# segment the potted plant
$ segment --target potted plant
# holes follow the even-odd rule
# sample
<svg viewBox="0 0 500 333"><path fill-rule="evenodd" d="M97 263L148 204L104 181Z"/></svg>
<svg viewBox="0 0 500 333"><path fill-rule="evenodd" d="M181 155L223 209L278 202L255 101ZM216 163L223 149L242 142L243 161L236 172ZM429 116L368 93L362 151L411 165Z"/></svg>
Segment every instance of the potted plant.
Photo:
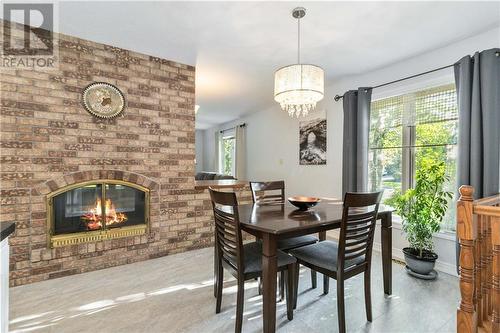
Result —
<svg viewBox="0 0 500 333"><path fill-rule="evenodd" d="M433 251L433 234L440 231L440 224L447 210L448 202L452 197L452 192L444 191L442 186L449 178L445 173L445 164L437 159L425 158L419 163L419 167L416 173L416 182L414 188L408 189L404 194L397 194L390 200L390 204L394 207L396 212L402 219L403 230L405 233L410 246L403 249L407 266L410 274L424 278L435 278L435 272L432 274L437 256Z"/></svg>

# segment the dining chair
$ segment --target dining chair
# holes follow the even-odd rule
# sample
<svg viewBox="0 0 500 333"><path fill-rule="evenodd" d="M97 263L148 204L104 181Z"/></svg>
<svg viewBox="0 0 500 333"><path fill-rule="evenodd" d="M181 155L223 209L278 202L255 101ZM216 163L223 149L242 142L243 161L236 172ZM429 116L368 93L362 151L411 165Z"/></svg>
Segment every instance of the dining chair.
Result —
<svg viewBox="0 0 500 333"><path fill-rule="evenodd" d="M374 233L379 205L383 192L363 193L348 193L344 196L343 211L339 242L326 240L290 251L293 256L297 258L297 263L308 267L337 280L337 301L339 328L339 333L346 332L345 317L344 281L356 275L364 273L365 310L368 321L372 321L370 278L371 261ZM295 280L294 302L296 302L298 285L298 273L296 267ZM324 293L328 293L328 280L325 280Z"/></svg>
<svg viewBox="0 0 500 333"><path fill-rule="evenodd" d="M262 242L254 242L243 244L242 233L240 227L237 198L234 192L220 192L209 188L213 209L215 224L215 241L217 266L216 287L216 313L220 312L221 308L224 273L224 268L230 272L237 280L237 296L235 332L239 333L242 329L243 310L244 300L244 282L251 279L254 279L262 275ZM277 268L278 272L286 272L285 276L287 284L286 296L287 308L287 316L289 320L293 320L293 312L294 276L296 260L295 258L283 252L278 250L277 255Z"/></svg>
<svg viewBox="0 0 500 333"><path fill-rule="evenodd" d="M250 182L250 186L252 194L253 203L264 204L281 204L285 202L285 181L269 181L267 182ZM277 244L277 248L285 252L288 252L293 249L318 242L318 238L311 235L304 235L306 236L293 237L285 239L279 240ZM279 283L280 297L282 300L284 296L284 278L282 273ZM317 285L317 276L315 271L311 269L311 281L313 290ZM259 282L259 294L261 291L260 280Z"/></svg>

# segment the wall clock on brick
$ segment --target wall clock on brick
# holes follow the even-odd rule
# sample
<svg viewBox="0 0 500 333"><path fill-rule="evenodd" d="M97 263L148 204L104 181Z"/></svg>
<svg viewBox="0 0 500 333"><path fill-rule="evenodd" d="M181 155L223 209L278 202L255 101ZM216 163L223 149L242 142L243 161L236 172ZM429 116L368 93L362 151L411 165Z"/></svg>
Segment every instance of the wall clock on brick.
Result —
<svg viewBox="0 0 500 333"><path fill-rule="evenodd" d="M111 84L103 82L95 82L86 87L83 92L83 103L86 110L96 117L103 118L112 118L118 116L123 110L125 106L125 99L123 93L115 86Z"/></svg>

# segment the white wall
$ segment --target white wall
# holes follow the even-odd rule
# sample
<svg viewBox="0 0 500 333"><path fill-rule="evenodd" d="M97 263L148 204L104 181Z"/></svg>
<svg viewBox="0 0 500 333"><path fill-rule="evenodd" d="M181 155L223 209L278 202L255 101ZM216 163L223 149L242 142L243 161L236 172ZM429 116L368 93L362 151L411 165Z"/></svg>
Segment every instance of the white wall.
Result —
<svg viewBox="0 0 500 333"><path fill-rule="evenodd" d="M205 131L203 130L196 130L195 133L195 149L196 169L195 167L196 172L205 171L204 168L204 156L205 146L204 142L205 138Z"/></svg>
<svg viewBox="0 0 500 333"><path fill-rule="evenodd" d="M215 133L219 131L219 127L214 127L203 131L203 138L204 143L203 160L203 170L206 171L217 172L215 164Z"/></svg>
<svg viewBox="0 0 500 333"><path fill-rule="evenodd" d="M480 34L371 72L337 79L325 89L325 100L318 106L318 110L326 110L328 131L327 166L299 166L298 119L292 119L275 104L266 109L249 115L232 123L225 124L205 131L205 168L213 164L213 150L214 132L221 128L226 128L238 123L245 122L247 126L247 172L249 180L271 180L282 179L286 181L287 195L313 195L337 198L341 196L342 130L343 117L342 102L334 102L333 97L337 94L343 94L346 90L364 86L372 86L454 63L464 56L482 50L500 46L500 27ZM374 99L396 94L427 86L453 82L453 68L448 69L396 84L374 90L373 95ZM455 258L454 237L445 236L436 238L436 251L440 257L438 265L444 270L453 273ZM394 233L394 253L400 253L400 248L406 243L396 225ZM366 61L370 61L370 55L366 54Z"/></svg>
<svg viewBox="0 0 500 333"><path fill-rule="evenodd" d="M270 109L254 113L246 117L205 130L204 153L205 170L214 172L215 132L233 127L246 122L247 180L263 181L280 179L285 180L287 195L304 194L327 196L340 196L341 189L336 190L341 184L341 179L331 174L331 169L339 170L342 162L337 158L328 160L327 165L319 166L302 166L298 165L299 155L299 124L297 119L292 119L275 104ZM342 149L342 143L336 142L334 136L330 135L331 131L336 132L342 131L342 124L337 122L328 123L328 154L332 151Z"/></svg>
<svg viewBox="0 0 500 333"><path fill-rule="evenodd" d="M0 242L0 332L8 332L9 322L9 249L8 238L6 238Z"/></svg>

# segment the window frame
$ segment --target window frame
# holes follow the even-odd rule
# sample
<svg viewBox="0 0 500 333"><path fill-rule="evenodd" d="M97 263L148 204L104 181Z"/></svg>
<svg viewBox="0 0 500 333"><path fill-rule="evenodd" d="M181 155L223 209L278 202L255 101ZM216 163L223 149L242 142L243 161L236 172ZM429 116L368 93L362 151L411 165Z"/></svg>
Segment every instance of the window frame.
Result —
<svg viewBox="0 0 500 333"><path fill-rule="evenodd" d="M378 149L383 150L393 148L401 148L401 190L403 194L408 189L414 187L415 181L417 156L416 149L420 147L445 146L446 147L453 146L457 147L459 143L451 144L441 144L417 145L417 123L409 125L405 124L403 120L401 127L401 147L373 147L370 140L368 150ZM444 76L434 80L430 80L425 83L420 83L407 87L399 87L388 92L375 94L374 95L371 103L393 97L408 95L415 95L422 91L429 90L434 88L438 89L448 85L454 85L454 81L448 76ZM415 98L412 98L410 103L403 104L403 113L416 115L416 111ZM445 227L438 233L452 235L457 231ZM449 225L445 221L442 226ZM451 119L444 121L453 121ZM403 114L403 119L405 115Z"/></svg>

